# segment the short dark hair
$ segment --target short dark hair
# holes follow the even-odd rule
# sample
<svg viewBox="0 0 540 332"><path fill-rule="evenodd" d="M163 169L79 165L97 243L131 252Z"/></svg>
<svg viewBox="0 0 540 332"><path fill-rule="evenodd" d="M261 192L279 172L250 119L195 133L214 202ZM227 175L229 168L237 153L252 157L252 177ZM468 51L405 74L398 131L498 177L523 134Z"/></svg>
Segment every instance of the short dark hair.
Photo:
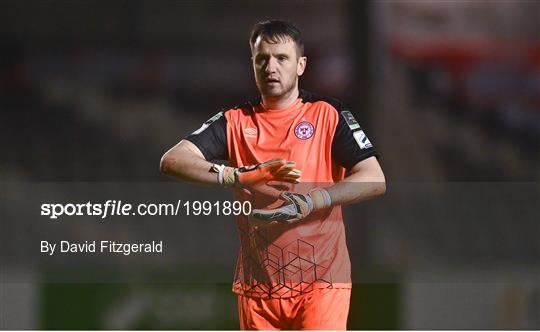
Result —
<svg viewBox="0 0 540 332"><path fill-rule="evenodd" d="M267 21L262 21L255 24L251 32L250 39L250 46L252 51L257 38L261 37L265 40L272 43L284 42L286 39L290 39L295 42L298 56L303 56L304 52L304 45L300 30L295 25L290 22L282 20L265 20Z"/></svg>

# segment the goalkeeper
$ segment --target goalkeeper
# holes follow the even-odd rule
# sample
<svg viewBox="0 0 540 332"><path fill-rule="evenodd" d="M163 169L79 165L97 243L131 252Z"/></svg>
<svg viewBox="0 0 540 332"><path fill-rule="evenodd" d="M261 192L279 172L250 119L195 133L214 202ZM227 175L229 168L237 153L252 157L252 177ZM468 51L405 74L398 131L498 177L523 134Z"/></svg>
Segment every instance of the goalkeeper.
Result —
<svg viewBox="0 0 540 332"><path fill-rule="evenodd" d="M256 84L260 93L260 98L220 112L204 123L201 127L164 154L160 165L162 172L183 180L235 188L236 199L252 201L254 208L250 216L238 216L237 223L241 245L233 287L233 291L238 295L240 329L297 329L334 330L346 328L352 283L350 265L341 210L341 205L361 202L385 193L385 179L377 159L374 147L350 111L338 100L320 97L298 87L299 77L304 73L307 63L300 31L289 22L275 20L260 22L254 26L249 41ZM214 160L227 160L225 166Z"/></svg>

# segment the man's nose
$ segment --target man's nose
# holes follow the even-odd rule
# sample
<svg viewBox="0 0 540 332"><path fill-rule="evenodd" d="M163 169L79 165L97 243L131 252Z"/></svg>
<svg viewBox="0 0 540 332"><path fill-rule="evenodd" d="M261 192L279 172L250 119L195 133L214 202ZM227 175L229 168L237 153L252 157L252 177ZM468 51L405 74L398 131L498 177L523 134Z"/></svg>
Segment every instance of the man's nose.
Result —
<svg viewBox="0 0 540 332"><path fill-rule="evenodd" d="M273 58L270 58L266 66L265 71L267 73L271 73L275 72L277 63L277 60Z"/></svg>

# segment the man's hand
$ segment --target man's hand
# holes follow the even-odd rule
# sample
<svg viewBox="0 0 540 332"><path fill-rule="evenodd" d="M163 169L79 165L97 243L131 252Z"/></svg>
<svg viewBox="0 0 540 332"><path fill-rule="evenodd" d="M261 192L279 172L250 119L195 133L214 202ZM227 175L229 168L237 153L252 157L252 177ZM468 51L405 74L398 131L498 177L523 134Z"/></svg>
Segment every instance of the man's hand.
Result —
<svg viewBox="0 0 540 332"><path fill-rule="evenodd" d="M285 192L280 195L285 202L280 208L272 209L254 209L249 217L249 220L252 226L263 227L283 223L290 223L304 219L314 211L329 207L332 203L331 198L326 190L318 188L311 191L308 195L290 192Z"/></svg>
<svg viewBox="0 0 540 332"><path fill-rule="evenodd" d="M214 171L218 173L218 179L220 183L226 186L231 186L248 187L260 183L264 183L272 181L295 183L297 183L301 175L301 171L294 168L296 164L292 161L288 161L282 158L277 158L259 164L237 168L214 165Z"/></svg>

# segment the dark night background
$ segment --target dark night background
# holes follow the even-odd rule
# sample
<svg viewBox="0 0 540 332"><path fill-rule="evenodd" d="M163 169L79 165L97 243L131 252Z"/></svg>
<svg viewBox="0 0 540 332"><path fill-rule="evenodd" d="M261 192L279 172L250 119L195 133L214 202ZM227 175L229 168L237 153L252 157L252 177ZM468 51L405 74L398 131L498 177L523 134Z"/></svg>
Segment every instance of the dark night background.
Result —
<svg viewBox="0 0 540 332"><path fill-rule="evenodd" d="M0 2L0 176L3 186L2 246L13 247L18 237L39 241L42 228L31 228L19 221L18 212L36 208L23 205L24 196L47 197L48 189L61 196L69 183L124 184L150 183L205 197L205 191L160 175L158 167L162 154L223 107L235 105L257 94L252 73L248 40L251 25L262 19L279 18L294 21L304 33L308 66L300 87L344 100L379 151L388 183L388 194L379 201L345 209L348 240L356 275L366 275L355 283L349 326L353 329L540 329L539 235L537 206L540 170L540 1L336 1L306 0L259 2L247 1L7 1ZM208 273L224 273L224 283L119 282L32 282L27 275L38 277L44 272L4 253L0 311L1 329L237 329L236 302L230 290L231 270ZM227 251L224 260L233 264L237 242L232 221L221 231L231 236L215 249ZM202 236L203 222L178 226L178 233ZM100 232L88 225L71 236ZM134 237L148 230L133 228L126 233ZM21 268L25 277L17 281ZM414 197L412 206L405 198Z"/></svg>

